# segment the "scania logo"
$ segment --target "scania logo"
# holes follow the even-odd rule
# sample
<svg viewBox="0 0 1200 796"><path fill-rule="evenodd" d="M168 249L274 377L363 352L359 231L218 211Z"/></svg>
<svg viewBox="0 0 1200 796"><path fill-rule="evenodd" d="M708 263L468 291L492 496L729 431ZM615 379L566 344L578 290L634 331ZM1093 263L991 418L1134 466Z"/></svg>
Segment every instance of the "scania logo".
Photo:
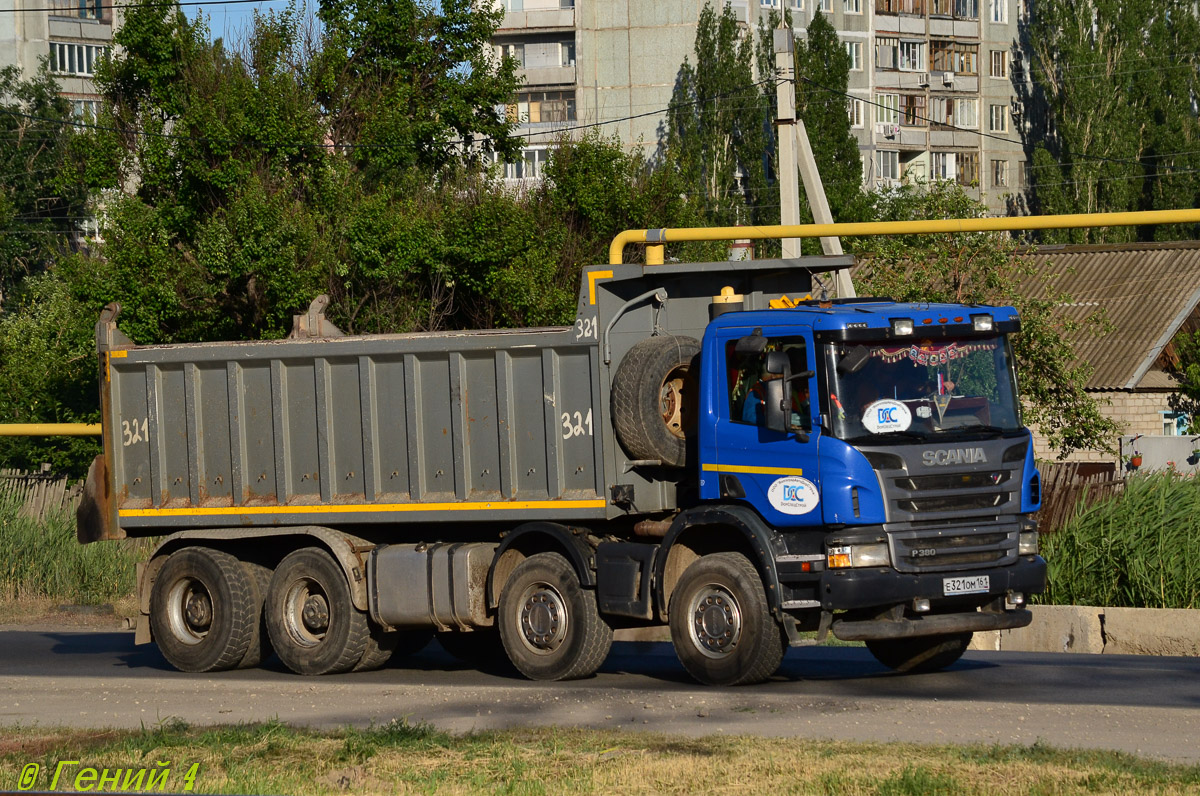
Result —
<svg viewBox="0 0 1200 796"><path fill-rule="evenodd" d="M939 449L922 451L922 463L926 466L943 466L965 464L986 463L987 459L982 447L970 448Z"/></svg>

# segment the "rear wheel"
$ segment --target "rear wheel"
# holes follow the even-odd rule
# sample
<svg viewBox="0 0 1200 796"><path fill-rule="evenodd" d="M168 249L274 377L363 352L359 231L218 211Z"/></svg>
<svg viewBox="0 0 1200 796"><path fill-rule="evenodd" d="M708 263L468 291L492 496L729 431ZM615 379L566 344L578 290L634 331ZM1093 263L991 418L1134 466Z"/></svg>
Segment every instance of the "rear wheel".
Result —
<svg viewBox="0 0 1200 796"><path fill-rule="evenodd" d="M899 672L914 673L930 672L944 669L957 661L965 652L974 634L969 632L960 634L866 641L867 648L880 663Z"/></svg>
<svg viewBox="0 0 1200 796"><path fill-rule="evenodd" d="M612 629L598 614L594 592L583 588L571 564L560 554L547 552L529 557L515 568L505 585L500 600L497 621L504 648L513 664L520 673L533 680L567 680L590 676L602 665L611 647Z"/></svg>
<svg viewBox="0 0 1200 796"><path fill-rule="evenodd" d="M150 598L150 623L154 638L167 661L181 671L204 672L234 668L246 656L254 636L253 628L258 616L253 582L239 561L227 553L210 548L196 547L182 549L170 555L155 579Z"/></svg>
<svg viewBox="0 0 1200 796"><path fill-rule="evenodd" d="M271 580L264 609L271 642L281 661L295 673L310 675L347 672L360 662L370 640L370 631L366 615L354 606L346 578L341 568L326 551L320 548L310 547L290 553L277 567Z"/></svg>
<svg viewBox="0 0 1200 796"><path fill-rule="evenodd" d="M236 668L253 668L271 655L272 650L263 612L263 608L272 575L272 569L256 563L244 560L240 562L247 573L253 591L252 618L252 634L250 643L245 654Z"/></svg>
<svg viewBox="0 0 1200 796"><path fill-rule="evenodd" d="M740 685L760 682L771 676L781 663L785 648L782 630L771 616L760 576L751 562L741 553L723 552L704 556L690 565L680 579L670 599L669 619L673 644L680 662L695 679L707 685Z"/></svg>

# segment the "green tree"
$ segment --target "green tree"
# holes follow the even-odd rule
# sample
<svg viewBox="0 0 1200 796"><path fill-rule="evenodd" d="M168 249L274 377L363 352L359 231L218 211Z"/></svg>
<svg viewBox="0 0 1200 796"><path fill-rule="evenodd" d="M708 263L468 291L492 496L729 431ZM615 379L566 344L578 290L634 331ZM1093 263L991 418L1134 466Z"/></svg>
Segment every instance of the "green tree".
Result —
<svg viewBox="0 0 1200 796"><path fill-rule="evenodd" d="M320 52L313 62L313 79L319 99L329 119L330 136L336 144L347 146L352 160L378 178L413 167L436 171L453 162L475 163L493 151L511 157L519 148L519 140L511 135L514 125L502 111L519 86L513 59L496 60L488 42L505 14L501 4L482 4L466 0L321 0L318 15L324 29Z"/></svg>
<svg viewBox="0 0 1200 796"><path fill-rule="evenodd" d="M1136 0L1132 2L1045 0L1032 16L1028 28L1035 93L1023 98L1030 112L1027 139L1032 145L1032 207L1037 212L1052 214L1161 209L1194 206L1200 195L1200 126L1193 100L1200 90L1199 56L1194 45L1200 33L1200 9L1170 0ZM1044 233L1046 240L1076 242L1170 239L1195 236L1197 228L1126 229L1064 230Z"/></svg>
<svg viewBox="0 0 1200 796"><path fill-rule="evenodd" d="M853 246L865 262L855 277L860 294L891 296L899 301L973 303L1014 306L1021 315L1021 332L1012 340L1027 424L1039 427L1061 459L1080 449L1111 449L1118 428L1115 423L1101 414L1098 402L1083 389L1092 369L1076 358L1069 337L1085 325L1098 332L1104 331L1104 318L1094 317L1081 324L1057 310L1070 298L1050 289L1030 290L1035 275L1032 267L1016 255L1017 241L995 232L933 235L885 237L857 240ZM957 184L938 181L926 187L909 187L881 196L880 210L883 220L984 217L987 207L967 196Z"/></svg>
<svg viewBox="0 0 1200 796"><path fill-rule="evenodd" d="M69 245L86 213L87 188L75 180L71 167L73 128L70 123L70 105L58 93L57 85L44 70L27 79L21 79L18 66L0 68L0 303L14 297L14 290L24 277L45 271Z"/></svg>
<svg viewBox="0 0 1200 796"><path fill-rule="evenodd" d="M768 101L753 75L756 59L753 35L740 29L733 9L727 3L719 16L707 2L700 15L694 49L695 63L686 58L678 73L666 121L662 144L667 167L677 169L691 192L702 198L709 223L721 225L740 223L773 223L772 219L760 219L760 204L777 206L777 202L763 202L767 184L765 164L770 122ZM772 215L778 219L777 207Z"/></svg>
<svg viewBox="0 0 1200 796"><path fill-rule="evenodd" d="M849 79L850 59L835 29L824 14L815 14L808 28L806 41L796 44L796 82L797 114L804 122L834 220L838 222L851 222L868 220L872 211L871 204L862 188L862 162L857 140L852 134L846 104L846 93ZM802 200L801 217L804 222L812 221L812 213L805 196Z"/></svg>

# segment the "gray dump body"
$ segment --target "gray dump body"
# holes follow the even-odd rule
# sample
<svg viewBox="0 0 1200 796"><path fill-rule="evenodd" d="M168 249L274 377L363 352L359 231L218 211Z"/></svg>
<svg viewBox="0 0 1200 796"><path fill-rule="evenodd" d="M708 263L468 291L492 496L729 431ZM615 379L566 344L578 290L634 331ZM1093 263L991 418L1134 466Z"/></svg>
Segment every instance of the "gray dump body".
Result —
<svg viewBox="0 0 1200 796"><path fill-rule="evenodd" d="M118 331L113 307L97 326L105 454L92 466L80 519L81 541L165 533L192 528L310 525L337 527L402 523L607 519L674 508L678 475L633 468L615 438L609 416L608 390L623 353L656 330L700 338L709 319L710 298L735 277L750 310L782 295L803 296L810 284L809 272L847 266L849 258L812 258L804 260L650 266L600 266L584 269L574 326L539 329L362 336L321 336L321 320L299 321L291 339L272 341L136 346ZM636 500L615 504L613 486L633 487ZM664 305L646 294L654 290L668 297Z"/></svg>

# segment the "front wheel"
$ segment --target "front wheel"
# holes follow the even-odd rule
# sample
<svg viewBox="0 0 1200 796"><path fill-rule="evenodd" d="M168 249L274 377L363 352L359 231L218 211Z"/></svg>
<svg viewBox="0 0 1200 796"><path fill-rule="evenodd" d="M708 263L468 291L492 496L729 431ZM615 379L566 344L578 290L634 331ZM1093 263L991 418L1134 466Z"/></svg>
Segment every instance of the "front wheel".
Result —
<svg viewBox="0 0 1200 796"><path fill-rule="evenodd" d="M771 616L760 576L752 563L741 553L723 552L704 556L692 563L682 575L670 599L669 616L672 639L676 654L686 670L699 682L709 685L741 685L761 682L771 676L781 663L785 648L782 630Z"/></svg>
<svg viewBox="0 0 1200 796"><path fill-rule="evenodd" d="M583 588L571 564L559 553L540 553L526 559L514 569L501 594L497 621L502 642L508 657L520 673L533 680L558 680L577 679L593 675L607 657L612 641L612 629L598 614L594 592Z"/></svg>
<svg viewBox="0 0 1200 796"><path fill-rule="evenodd" d="M276 569L270 583L264 610L271 643L281 661L297 674L312 675L346 672L355 667L362 658L370 640L370 630L366 615L354 606L345 574L329 554L321 548L309 547L290 553Z"/></svg>
<svg viewBox="0 0 1200 796"><path fill-rule="evenodd" d="M932 672L946 668L958 660L965 652L974 634L968 632L958 634L897 639L869 640L865 642L868 649L880 663L899 672L912 673Z"/></svg>

